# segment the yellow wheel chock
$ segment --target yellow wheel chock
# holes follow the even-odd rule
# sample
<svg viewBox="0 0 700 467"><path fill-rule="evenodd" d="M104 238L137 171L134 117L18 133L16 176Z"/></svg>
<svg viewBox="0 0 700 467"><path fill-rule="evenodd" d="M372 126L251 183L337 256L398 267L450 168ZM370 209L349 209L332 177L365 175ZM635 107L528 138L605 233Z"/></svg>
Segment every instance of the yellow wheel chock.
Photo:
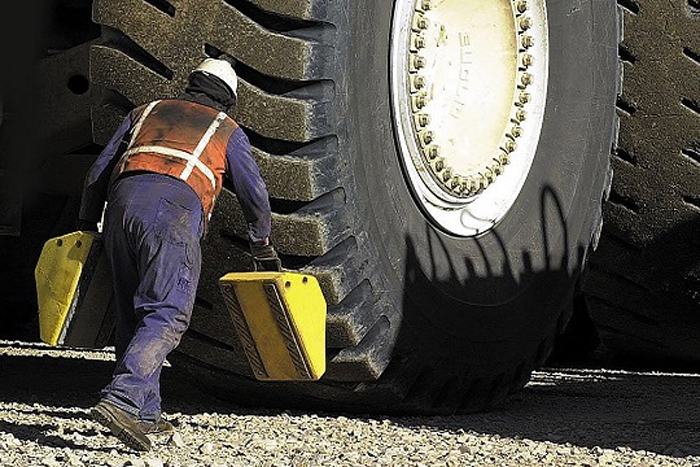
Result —
<svg viewBox="0 0 700 467"><path fill-rule="evenodd" d="M78 231L61 237L51 239L46 242L35 270L35 276L39 309L40 336L43 341L51 345L97 348L107 346L113 328L113 317L110 313L109 303L113 294L111 273L105 257L102 253L102 242L98 233Z"/></svg>
<svg viewBox="0 0 700 467"><path fill-rule="evenodd" d="M317 380L325 373L326 363L325 351L326 329L326 303L317 280L310 275L282 272L229 273L219 280L221 290L242 344L255 376L258 380L279 381L310 381Z"/></svg>

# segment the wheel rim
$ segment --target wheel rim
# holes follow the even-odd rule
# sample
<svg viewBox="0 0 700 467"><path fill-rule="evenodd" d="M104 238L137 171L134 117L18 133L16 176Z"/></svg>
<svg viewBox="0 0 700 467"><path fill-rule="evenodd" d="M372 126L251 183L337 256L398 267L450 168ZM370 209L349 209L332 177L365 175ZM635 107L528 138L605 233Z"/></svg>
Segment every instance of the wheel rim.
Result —
<svg viewBox="0 0 700 467"><path fill-rule="evenodd" d="M460 236L473 236L493 228L513 205L529 173L539 140L545 107L548 76L548 32L546 8L543 1L512 0L397 0L395 5L391 52L392 105L399 150L407 181L416 199L429 219L449 233Z"/></svg>

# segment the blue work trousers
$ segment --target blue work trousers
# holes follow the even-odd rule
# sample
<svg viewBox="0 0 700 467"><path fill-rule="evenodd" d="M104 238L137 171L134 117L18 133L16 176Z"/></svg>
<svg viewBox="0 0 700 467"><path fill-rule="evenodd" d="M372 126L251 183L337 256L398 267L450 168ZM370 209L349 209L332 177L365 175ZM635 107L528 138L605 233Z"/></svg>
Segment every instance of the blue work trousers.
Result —
<svg viewBox="0 0 700 467"><path fill-rule="evenodd" d="M160 374L166 357L179 343L190 323L201 265L200 241L203 229L202 206L195 192L184 182L165 175L144 173L119 178L110 192L104 224L104 245L113 272L116 313L115 322L116 367L111 381L102 392L102 397L143 420L158 421L161 413Z"/></svg>

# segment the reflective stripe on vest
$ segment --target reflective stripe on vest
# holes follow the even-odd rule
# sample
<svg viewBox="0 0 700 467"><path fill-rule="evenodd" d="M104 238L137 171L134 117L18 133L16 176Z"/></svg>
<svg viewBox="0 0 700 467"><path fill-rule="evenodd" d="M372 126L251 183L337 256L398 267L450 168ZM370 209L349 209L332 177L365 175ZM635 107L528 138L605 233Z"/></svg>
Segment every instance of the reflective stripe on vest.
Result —
<svg viewBox="0 0 700 467"><path fill-rule="evenodd" d="M181 174L180 178L185 181L188 179L195 165L201 170L201 166L205 166L198 160L216 131L221 124L226 118L227 114L220 112L202 137L192 154L193 158L188 163L186 167ZM216 187L216 183L212 173L212 176L207 175Z"/></svg>
<svg viewBox="0 0 700 467"><path fill-rule="evenodd" d="M141 116L134 127L130 141L127 147L127 151L122 155L119 162L119 166L118 173L122 173L126 165L128 158L130 149L133 145L142 127L145 120L155 107L158 103L162 102L159 99L150 103L144 110Z"/></svg>
<svg viewBox="0 0 700 467"><path fill-rule="evenodd" d="M160 99L150 103L145 109L135 126L132 135L128 148L130 149L133 145L137 136L140 132L142 127L145 120L152 111L156 105L160 103Z"/></svg>
<svg viewBox="0 0 700 467"><path fill-rule="evenodd" d="M142 146L131 149L125 153L125 158L137 153L156 153L185 160L188 164L180 178L185 181L189 178L189 174L192 174L190 169L186 178L182 176L190 165L195 166L200 169L211 182L213 187L216 188L216 179L212 171L203 163L199 160L198 156L188 152L160 146Z"/></svg>

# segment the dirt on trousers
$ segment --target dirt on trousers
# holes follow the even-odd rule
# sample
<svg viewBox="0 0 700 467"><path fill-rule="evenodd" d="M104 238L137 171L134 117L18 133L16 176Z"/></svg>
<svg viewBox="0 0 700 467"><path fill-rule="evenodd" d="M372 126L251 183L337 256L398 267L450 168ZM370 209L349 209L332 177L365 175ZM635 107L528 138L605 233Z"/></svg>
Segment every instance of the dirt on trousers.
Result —
<svg viewBox="0 0 700 467"><path fill-rule="evenodd" d="M394 466L551 465L563 466L700 465L700 374L637 372L594 369L547 369L536 372L525 390L497 409L484 414L425 417L404 417L358 414L336 414L243 407L221 402L198 390L187 377L171 367L164 368L162 381L165 416L179 426L175 436L155 439L155 449L143 455L130 451L87 415L90 407L96 402L100 388L108 382L113 363L113 352L54 349L42 344L0 341L0 465L14 466L322 466L390 465Z"/></svg>

